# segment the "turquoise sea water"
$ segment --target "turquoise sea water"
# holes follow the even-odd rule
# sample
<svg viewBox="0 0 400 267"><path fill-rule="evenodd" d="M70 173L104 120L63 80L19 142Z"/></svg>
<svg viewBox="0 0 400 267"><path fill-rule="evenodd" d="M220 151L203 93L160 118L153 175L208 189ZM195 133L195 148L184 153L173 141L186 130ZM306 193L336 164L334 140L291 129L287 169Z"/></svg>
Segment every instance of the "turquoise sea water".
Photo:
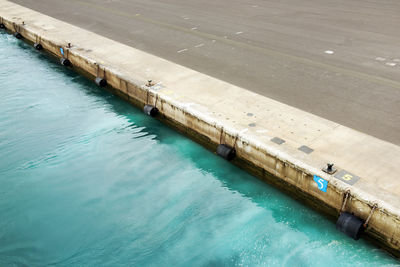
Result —
<svg viewBox="0 0 400 267"><path fill-rule="evenodd" d="M206 150L104 90L98 88L90 81L59 65L57 61L2 32L0 39L0 266L311 266L394 266L400 263L364 240L354 241L336 231L334 223Z"/></svg>

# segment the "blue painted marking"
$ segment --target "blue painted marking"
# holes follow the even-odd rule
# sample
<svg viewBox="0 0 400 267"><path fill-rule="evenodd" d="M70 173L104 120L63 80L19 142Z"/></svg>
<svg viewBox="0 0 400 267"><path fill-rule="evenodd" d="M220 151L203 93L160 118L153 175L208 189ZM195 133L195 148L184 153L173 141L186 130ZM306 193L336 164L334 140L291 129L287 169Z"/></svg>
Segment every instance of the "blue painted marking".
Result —
<svg viewBox="0 0 400 267"><path fill-rule="evenodd" d="M314 180L317 184L318 185L318 189L324 192L326 192L327 191L328 181L316 175L314 175Z"/></svg>
<svg viewBox="0 0 400 267"><path fill-rule="evenodd" d="M63 56L64 56L64 52L63 48L60 48L60 51Z"/></svg>

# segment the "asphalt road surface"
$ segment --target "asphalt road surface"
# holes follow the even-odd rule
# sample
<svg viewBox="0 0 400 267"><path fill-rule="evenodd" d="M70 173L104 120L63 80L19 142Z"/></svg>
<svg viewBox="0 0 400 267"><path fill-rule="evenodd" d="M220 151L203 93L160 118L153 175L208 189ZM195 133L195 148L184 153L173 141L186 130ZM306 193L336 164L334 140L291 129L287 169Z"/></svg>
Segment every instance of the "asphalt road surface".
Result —
<svg viewBox="0 0 400 267"><path fill-rule="evenodd" d="M11 0L14 2L113 39L142 50L229 82L274 99L393 143L400 145L400 1L394 0L212 0Z"/></svg>

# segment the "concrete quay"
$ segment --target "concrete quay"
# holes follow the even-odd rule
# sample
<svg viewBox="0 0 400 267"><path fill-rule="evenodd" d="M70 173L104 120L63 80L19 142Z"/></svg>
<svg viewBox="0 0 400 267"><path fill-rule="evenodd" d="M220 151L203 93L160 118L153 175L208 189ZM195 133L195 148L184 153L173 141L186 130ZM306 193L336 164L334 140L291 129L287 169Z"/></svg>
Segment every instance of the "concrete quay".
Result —
<svg viewBox="0 0 400 267"><path fill-rule="evenodd" d="M366 233L393 253L399 255L400 247L400 182L397 168L400 164L400 147L306 112L163 59L149 54L5 0L0 0L0 20L11 32L18 32L29 42L42 44L43 48L58 57L67 57L78 71L83 71L92 78L103 77L115 92L140 107L149 104L156 106L160 111L159 118L188 134L200 142L214 149L219 144L223 143L235 148L237 157L234 161L263 179L286 190L295 197L299 197L323 212L338 217L347 191L351 193L346 202L345 210L364 220L370 217ZM329 163L334 163L337 171L331 175L321 171ZM315 175L327 182L326 193L314 180Z"/></svg>
<svg viewBox="0 0 400 267"><path fill-rule="evenodd" d="M400 22L400 4L398 0L311 0L217 0L177 0L159 1L137 0L12 0L10 1L103 36L254 92L400 146L400 48L400 34L397 26Z"/></svg>

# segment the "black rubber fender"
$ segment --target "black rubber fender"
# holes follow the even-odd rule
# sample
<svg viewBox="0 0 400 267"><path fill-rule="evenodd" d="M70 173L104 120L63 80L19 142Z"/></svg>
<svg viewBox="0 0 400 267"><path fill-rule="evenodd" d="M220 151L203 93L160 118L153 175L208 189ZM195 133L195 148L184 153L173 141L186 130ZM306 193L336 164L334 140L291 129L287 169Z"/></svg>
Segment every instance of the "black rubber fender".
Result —
<svg viewBox="0 0 400 267"><path fill-rule="evenodd" d="M61 58L60 61L61 65L68 67L71 66L71 63L69 59L65 58Z"/></svg>
<svg viewBox="0 0 400 267"><path fill-rule="evenodd" d="M344 213L341 213L336 223L336 229L344 233L355 240L358 240L364 232L364 221L356 216L347 212L342 212Z"/></svg>
<svg viewBox="0 0 400 267"><path fill-rule="evenodd" d="M155 117L158 113L159 111L157 107L150 105L145 105L143 109L144 113L152 117Z"/></svg>
<svg viewBox="0 0 400 267"><path fill-rule="evenodd" d="M235 158L236 154L235 148L229 146L225 144L222 144L218 145L216 153L221 157L229 161Z"/></svg>
<svg viewBox="0 0 400 267"><path fill-rule="evenodd" d="M40 43L36 43L33 45L36 50L42 50L43 48L43 47Z"/></svg>
<svg viewBox="0 0 400 267"><path fill-rule="evenodd" d="M16 32L13 34L15 38L20 39L24 38L23 37L20 33Z"/></svg>
<svg viewBox="0 0 400 267"><path fill-rule="evenodd" d="M95 82L98 86L103 87L107 86L107 82L104 78L98 77L95 79Z"/></svg>

